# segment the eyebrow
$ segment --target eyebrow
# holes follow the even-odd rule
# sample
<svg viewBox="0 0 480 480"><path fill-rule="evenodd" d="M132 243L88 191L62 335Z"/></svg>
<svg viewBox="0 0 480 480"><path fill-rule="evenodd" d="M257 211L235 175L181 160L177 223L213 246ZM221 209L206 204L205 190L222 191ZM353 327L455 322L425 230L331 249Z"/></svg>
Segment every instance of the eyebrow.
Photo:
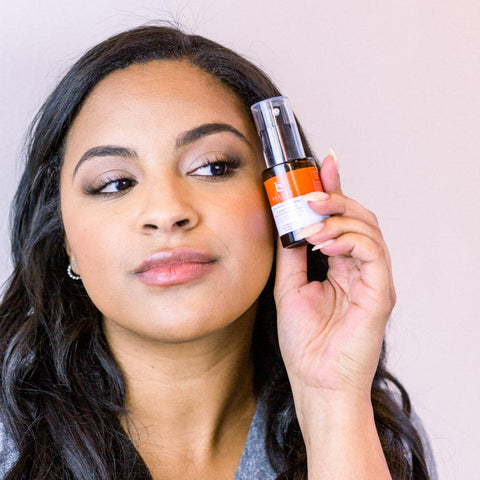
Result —
<svg viewBox="0 0 480 480"><path fill-rule="evenodd" d="M97 146L90 149L85 152L82 156L79 161L76 165L73 173L73 177L75 176L80 166L86 161L92 158L97 157L104 157L113 156L125 158L133 158L137 156L136 152L134 150L124 147L108 145L103 146Z"/></svg>
<svg viewBox="0 0 480 480"><path fill-rule="evenodd" d="M229 124L216 122L204 124L182 133L176 138L176 148L180 148L189 145L206 136L223 132L228 132L233 134L250 146L250 143L245 136L238 130ZM75 166L72 177L74 178L80 166L86 161L95 157L111 157L134 158L138 156L135 150L125 147L109 145L94 147L86 151Z"/></svg>
<svg viewBox="0 0 480 480"><path fill-rule="evenodd" d="M244 135L238 130L232 126L228 124L224 123L207 123L200 126L187 131L183 133L177 138L176 143L176 147L179 148L190 144L198 140L203 137L217 133L224 132L228 132L233 134L249 145L251 144Z"/></svg>

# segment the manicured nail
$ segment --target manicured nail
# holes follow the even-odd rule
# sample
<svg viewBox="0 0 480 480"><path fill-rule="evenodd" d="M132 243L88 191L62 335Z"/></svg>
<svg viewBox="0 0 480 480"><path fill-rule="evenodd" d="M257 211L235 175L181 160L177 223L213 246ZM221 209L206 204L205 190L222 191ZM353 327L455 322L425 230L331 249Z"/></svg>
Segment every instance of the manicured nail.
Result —
<svg viewBox="0 0 480 480"><path fill-rule="evenodd" d="M334 151L330 146L328 150L328 155L332 156L334 160L335 164L337 168L337 171L339 171L339 164L338 159L335 152Z"/></svg>
<svg viewBox="0 0 480 480"><path fill-rule="evenodd" d="M329 198L329 194L319 191L315 191L304 195L300 197L306 201L323 201L328 199Z"/></svg>
<svg viewBox="0 0 480 480"><path fill-rule="evenodd" d="M319 223L317 223L309 225L303 228L295 235L296 239L300 240L313 235L320 232L324 227L323 221Z"/></svg>
<svg viewBox="0 0 480 480"><path fill-rule="evenodd" d="M320 249L332 244L335 240L336 239L331 239L316 245L312 248L312 251L315 251L320 250Z"/></svg>

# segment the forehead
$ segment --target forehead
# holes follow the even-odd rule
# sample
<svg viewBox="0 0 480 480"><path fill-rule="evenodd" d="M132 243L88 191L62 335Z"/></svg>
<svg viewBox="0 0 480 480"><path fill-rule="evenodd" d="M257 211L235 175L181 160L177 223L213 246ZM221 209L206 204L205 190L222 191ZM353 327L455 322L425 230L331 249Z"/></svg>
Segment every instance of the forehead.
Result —
<svg viewBox="0 0 480 480"><path fill-rule="evenodd" d="M214 115L219 121L226 116L241 123L250 123L246 109L235 93L214 76L193 65L187 61L156 60L143 64L134 64L125 69L115 71L99 82L89 95L81 108L79 116L98 117L110 117L122 110L128 109L131 115L147 110L154 111L156 116L167 117L170 123L182 119L194 121L197 116Z"/></svg>
<svg viewBox="0 0 480 480"><path fill-rule="evenodd" d="M125 69L116 71L105 77L89 94L67 133L62 172L72 170L77 161L87 150L100 145L120 145L132 149L144 158L161 154L167 158L176 151L176 140L185 132L205 124L226 123L241 133L257 153L261 152L258 135L246 107L232 90L223 84L219 79L186 61L159 60L141 64L134 64Z"/></svg>

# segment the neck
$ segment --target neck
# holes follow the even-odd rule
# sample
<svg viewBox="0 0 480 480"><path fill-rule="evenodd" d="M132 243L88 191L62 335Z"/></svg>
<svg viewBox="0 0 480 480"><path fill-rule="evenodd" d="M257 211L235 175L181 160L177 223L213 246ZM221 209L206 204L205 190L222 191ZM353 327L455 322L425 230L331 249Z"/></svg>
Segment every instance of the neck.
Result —
<svg viewBox="0 0 480 480"><path fill-rule="evenodd" d="M251 356L251 342L255 313L254 307L246 315L220 331L202 338L182 343L166 343L149 341L106 330L106 335L113 353L124 374L126 386L126 399L127 415L122 421L137 447L142 444L154 445L157 451L189 451L192 457L198 457L199 452L215 452L235 431L242 448L255 407L253 391L253 364Z"/></svg>

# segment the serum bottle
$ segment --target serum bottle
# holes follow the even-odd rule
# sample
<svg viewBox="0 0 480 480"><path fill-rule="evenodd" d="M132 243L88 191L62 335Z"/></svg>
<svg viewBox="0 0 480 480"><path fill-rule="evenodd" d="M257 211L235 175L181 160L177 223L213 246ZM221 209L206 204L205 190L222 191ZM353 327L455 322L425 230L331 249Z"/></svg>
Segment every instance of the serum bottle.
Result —
<svg viewBox="0 0 480 480"><path fill-rule="evenodd" d="M296 122L292 111L288 103L288 98L282 96L267 99L254 104L251 108L256 127L262 142L265 161L267 168L263 173L264 184L281 241L284 248L296 247L308 244L305 240L297 238L298 231L307 226L324 220L326 216L319 215L310 208L302 196L308 193L323 190L314 158L306 157Z"/></svg>

